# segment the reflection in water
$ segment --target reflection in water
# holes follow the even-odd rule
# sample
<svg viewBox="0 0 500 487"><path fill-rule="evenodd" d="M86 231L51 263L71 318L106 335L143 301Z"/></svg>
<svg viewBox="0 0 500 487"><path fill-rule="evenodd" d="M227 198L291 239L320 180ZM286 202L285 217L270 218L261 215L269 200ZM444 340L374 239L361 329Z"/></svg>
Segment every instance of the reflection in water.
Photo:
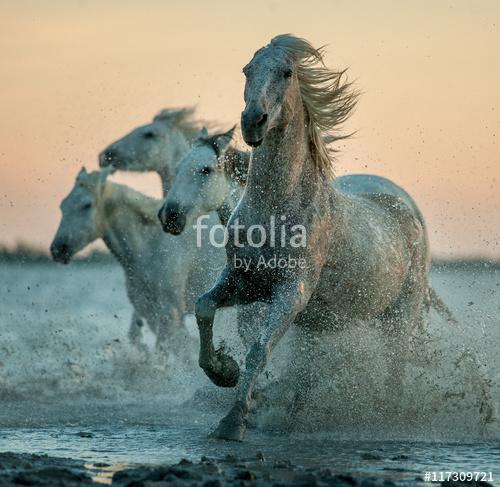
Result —
<svg viewBox="0 0 500 487"><path fill-rule="evenodd" d="M88 463L84 465L93 481L106 485L111 485L114 473L129 467L129 465L124 463L118 463L111 465L105 464L101 462L94 463Z"/></svg>

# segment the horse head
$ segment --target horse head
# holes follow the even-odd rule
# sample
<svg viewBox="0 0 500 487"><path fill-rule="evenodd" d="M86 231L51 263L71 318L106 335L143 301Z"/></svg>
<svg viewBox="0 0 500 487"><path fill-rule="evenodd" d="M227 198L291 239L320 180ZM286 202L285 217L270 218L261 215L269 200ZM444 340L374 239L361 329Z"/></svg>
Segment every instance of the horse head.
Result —
<svg viewBox="0 0 500 487"><path fill-rule="evenodd" d="M76 253L101 236L101 210L100 205L104 191L105 182L110 170L96 171L88 173L83 167L77 176L74 186L68 195L62 202L60 206L62 213L62 217L57 231L50 248L51 255L55 261L67 264Z"/></svg>
<svg viewBox="0 0 500 487"><path fill-rule="evenodd" d="M165 191L170 187L169 182L175 170L176 165L179 159L189 148L189 141L195 134L197 130L194 123L191 119L194 110L190 108L163 110L149 123L133 130L104 149L99 156L99 164L101 168L110 168L117 170L144 172L153 171L158 173L162 178Z"/></svg>
<svg viewBox="0 0 500 487"><path fill-rule="evenodd" d="M283 124L283 118L295 105L295 101L300 95L298 84L296 62L285 50L276 45L271 44L255 52L254 58L242 69L246 79L244 92L245 108L241 115L241 124L244 141L250 146L257 147L262 143L267 133L275 127Z"/></svg>
<svg viewBox="0 0 500 487"><path fill-rule="evenodd" d="M206 129L202 129L190 151L179 164L172 186L162 207L159 212L158 216L165 232L179 234L183 231L187 223L195 221L198 217L220 208L230 190L230 182L225 170L224 157L234 134L234 127L225 133L210 135Z"/></svg>

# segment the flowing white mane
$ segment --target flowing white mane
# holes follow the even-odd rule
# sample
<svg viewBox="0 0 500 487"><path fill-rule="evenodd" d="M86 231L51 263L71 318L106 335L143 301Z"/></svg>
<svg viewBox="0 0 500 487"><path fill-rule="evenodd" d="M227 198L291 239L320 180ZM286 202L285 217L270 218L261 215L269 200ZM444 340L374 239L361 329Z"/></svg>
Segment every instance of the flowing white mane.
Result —
<svg viewBox="0 0 500 487"><path fill-rule="evenodd" d="M84 187L98 198L102 198L103 203L102 207L104 211L117 207L127 207L131 211L136 214L146 223L157 224L157 212L160 205L161 201L148 196L129 187L128 186L108 181L107 176L109 171L94 171L87 173L83 169L77 177L76 184Z"/></svg>
<svg viewBox="0 0 500 487"><path fill-rule="evenodd" d="M147 224L158 225L158 220L157 216L158 210L161 205L161 200L148 196L127 186L109 181L106 181L104 191L104 204L108 203L115 207L127 207L132 212L139 216L143 223Z"/></svg>
<svg viewBox="0 0 500 487"><path fill-rule="evenodd" d="M323 54L324 48L315 49L308 41L288 34L284 34L274 37L271 41L271 45L276 46L284 50L296 64L300 90L304 106L309 122L308 127L311 153L318 170L326 177L333 177L333 164L335 149L331 146L332 142L349 137L338 133L340 126L348 119L356 105L359 94L345 78L346 70L332 71L324 65Z"/></svg>
<svg viewBox="0 0 500 487"><path fill-rule="evenodd" d="M154 117L153 121L160 121L172 127L178 128L182 132L190 138L195 138L199 131L200 127L193 119L195 108L193 107L184 107L186 108L174 109L163 109Z"/></svg>

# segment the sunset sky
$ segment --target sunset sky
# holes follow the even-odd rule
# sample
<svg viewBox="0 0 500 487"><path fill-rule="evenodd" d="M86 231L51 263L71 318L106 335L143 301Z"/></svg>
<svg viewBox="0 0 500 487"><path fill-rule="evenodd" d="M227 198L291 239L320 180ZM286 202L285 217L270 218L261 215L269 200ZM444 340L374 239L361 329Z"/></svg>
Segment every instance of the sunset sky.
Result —
<svg viewBox="0 0 500 487"><path fill-rule="evenodd" d="M149 121L161 108L197 105L199 116L228 128L238 120L243 106L244 79L241 70L255 52L277 34L289 32L306 38L316 45L328 44L327 64L332 67L349 67L349 74L364 94L346 130L358 132L355 138L342 144L336 173L367 172L389 177L413 194L428 222L433 254L441 257L472 255L500 257L500 1L395 1L279 0L242 2L230 1L111 0L0 1L0 243L12 245L19 240L47 247L58 225L60 200L67 194L81 165L96 169L99 150L134 127ZM113 178L154 195L161 195L158 178L132 174Z"/></svg>

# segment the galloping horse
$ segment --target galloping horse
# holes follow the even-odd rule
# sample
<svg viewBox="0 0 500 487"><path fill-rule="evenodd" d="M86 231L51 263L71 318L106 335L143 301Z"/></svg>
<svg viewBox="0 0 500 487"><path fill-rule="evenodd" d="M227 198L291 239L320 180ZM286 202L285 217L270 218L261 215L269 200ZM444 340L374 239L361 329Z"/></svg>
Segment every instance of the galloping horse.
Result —
<svg viewBox="0 0 500 487"><path fill-rule="evenodd" d="M209 134L205 128L201 130L190 151L179 163L172 186L159 213L159 217L164 231L177 235L181 233L199 219L204 220L212 211L216 211L221 223L225 228L232 212L242 196L246 182L250 154L234 148L231 144L234 133L234 127L225 133ZM261 308L257 306L238 308L237 312L238 330L240 337L247 348L252 344L254 331L247 326L250 322L249 317L253 314L258 313Z"/></svg>
<svg viewBox="0 0 500 487"><path fill-rule="evenodd" d="M127 293L134 310L128 338L136 345L140 346L144 318L157 338L157 347L162 351L173 349L172 338L184 337L183 315L194 308L194 297L208 288L213 283L216 273L205 263L203 272L199 272L200 264L207 261L206 257L196 245L196 239L192 229L179 238L163 233L157 221L157 212L160 202L126 186L107 181L108 170L89 172L82 168L71 191L61 204L62 218L51 246L51 252L54 260L67 264L74 255L95 240L101 238L123 268L126 280ZM188 281L188 277L197 274L197 280Z"/></svg>
<svg viewBox="0 0 500 487"><path fill-rule="evenodd" d="M194 108L182 108L180 109L164 109L155 116L152 122L136 128L104 149L99 156L99 163L102 168L110 168L117 170L139 172L156 172L160 176L164 197L167 193L178 163L189 150L192 141L198 133L199 129L193 119Z"/></svg>
<svg viewBox="0 0 500 487"><path fill-rule="evenodd" d="M343 72L330 71L323 64L322 50L316 50L305 40L289 35L279 35L256 53L244 70L246 81L244 96L246 104L241 121L244 141L253 147L246 188L228 223L227 264L214 287L199 298L196 307L196 316L201 338L199 363L211 380L219 386L238 387L237 401L213 433L216 437L231 440L243 440L253 388L273 349L292 323L310 330L335 330L337 326L360 320L381 319L394 347L401 353L407 348L410 328L422 325L424 306L429 296L427 277L430 259L425 224L415 204L404 190L386 179L360 175L340 185L333 185L332 154L328 145L341 137L336 130L351 114L358 95L344 79ZM261 327L251 323L256 335L242 374L234 360L213 345L213 324L216 310L223 307L249 304L256 301L267 302L267 312ZM391 368L395 383L401 383L402 368L395 364ZM278 223L278 234L287 238L269 238ZM297 263L304 265L271 265L272 262ZM255 244L255 227L262 238ZM250 264L246 267L235 265L243 261Z"/></svg>
<svg viewBox="0 0 500 487"><path fill-rule="evenodd" d="M222 224L226 226L231 214L242 195L246 182L250 154L236 149L230 145L234 134L234 127L228 131L223 133L209 134L206 128L202 128L191 149L179 163L171 188L159 213L160 220L166 231L177 234L183 231L186 225L194 223L198 217L216 211Z"/></svg>

